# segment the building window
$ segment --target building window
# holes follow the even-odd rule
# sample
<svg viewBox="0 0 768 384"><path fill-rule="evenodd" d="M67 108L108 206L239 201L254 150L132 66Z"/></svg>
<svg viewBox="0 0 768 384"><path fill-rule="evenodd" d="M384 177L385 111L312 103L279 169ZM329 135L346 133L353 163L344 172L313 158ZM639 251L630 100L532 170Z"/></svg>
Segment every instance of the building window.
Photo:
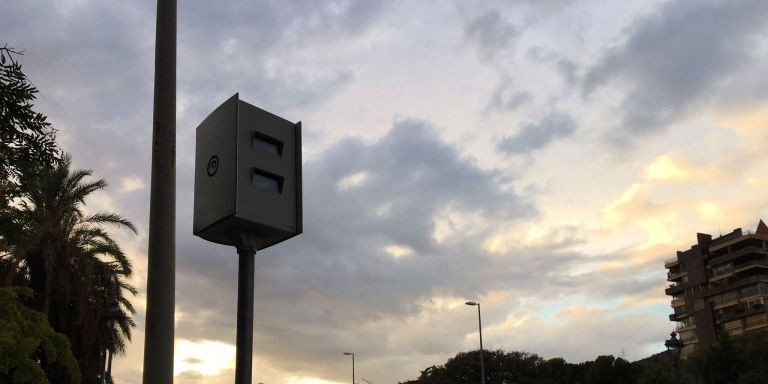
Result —
<svg viewBox="0 0 768 384"><path fill-rule="evenodd" d="M747 287L740 290L740 295L742 298L764 294L768 294L768 283L760 282L762 283L755 284Z"/></svg>
<svg viewBox="0 0 768 384"><path fill-rule="evenodd" d="M680 329L687 328L691 326L695 325L695 321L693 317L689 317L677 322L676 329Z"/></svg>
<svg viewBox="0 0 768 384"><path fill-rule="evenodd" d="M725 264L720 265L713 267L712 268L712 276L714 277L722 275L730 272L734 269L732 263L727 263Z"/></svg>
<svg viewBox="0 0 768 384"><path fill-rule="evenodd" d="M725 303L738 299L738 292L734 290L717 295L711 297L711 301L715 306L724 304Z"/></svg>
<svg viewBox="0 0 768 384"><path fill-rule="evenodd" d="M756 298L748 300L744 303L745 308L750 308L759 305L764 305L764 298L760 297L758 298Z"/></svg>
<svg viewBox="0 0 768 384"><path fill-rule="evenodd" d="M748 316L744 319L746 327L749 328L768 324L768 314L764 313L760 313L762 314L759 314Z"/></svg>
<svg viewBox="0 0 768 384"><path fill-rule="evenodd" d="M679 336L680 340L687 343L688 342L694 339L695 339L695 334L693 330L689 330L689 331L680 332Z"/></svg>

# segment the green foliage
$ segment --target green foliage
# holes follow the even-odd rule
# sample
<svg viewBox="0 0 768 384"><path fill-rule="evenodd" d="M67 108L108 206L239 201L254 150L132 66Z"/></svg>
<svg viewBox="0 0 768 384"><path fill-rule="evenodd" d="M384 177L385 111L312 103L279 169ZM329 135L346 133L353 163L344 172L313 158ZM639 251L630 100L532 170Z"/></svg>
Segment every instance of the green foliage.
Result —
<svg viewBox="0 0 768 384"><path fill-rule="evenodd" d="M63 369L67 373L66 377L69 383L80 383L80 372L74 356L71 351L69 342L65 336L54 331L49 324L45 315L37 311L32 310L23 305L19 299L31 296L32 292L28 288L0 288L0 381L7 383L50 383L44 370L55 368Z"/></svg>
<svg viewBox="0 0 768 384"><path fill-rule="evenodd" d="M6 259L19 267L17 275L26 277L26 283L34 292L30 305L48 316L53 327L69 338L85 379L89 381L100 373L103 362L103 350L108 349L114 353L124 353L126 340L130 340L130 329L136 325L130 317L120 320L115 328L109 329L104 321L99 320L100 314L116 302L130 315L135 311L126 294L132 295L137 292L128 282L132 272L131 263L117 243L105 229L105 224L135 232L133 224L116 214L103 212L87 215L82 211L87 196L107 186L104 180L87 181L91 170L70 170L70 157L64 156L58 165L32 175L21 174L20 184L25 192L18 201L14 210L23 230Z"/></svg>
<svg viewBox="0 0 768 384"><path fill-rule="evenodd" d="M46 316L52 328L67 337L85 382L95 382L103 369L105 349L118 354L123 353L135 323L129 315L111 327L99 318L102 313L116 303L128 314L136 312L127 297L137 292L129 282L132 272L130 261L108 231L107 226L137 232L131 222L114 213L104 212L87 214L84 208L86 200L91 194L107 187L104 180L90 180L91 170L72 170L70 157L60 153L55 143L55 131L42 114L33 111L32 104L38 92L23 73L17 59L20 53L3 46L0 50L0 185L0 286L25 286L31 288L32 294L25 304ZM63 382L66 372L52 368L45 371L51 382Z"/></svg>
<svg viewBox="0 0 768 384"><path fill-rule="evenodd" d="M641 372L638 378L638 384L676 384L675 367L670 361L666 360L656 361L654 364L648 364L641 368Z"/></svg>
<svg viewBox="0 0 768 384"><path fill-rule="evenodd" d="M724 337L719 341L676 365L670 353L663 352L635 362L612 356L599 356L594 360L572 365L561 358L545 360L533 353L494 351L484 353L486 380L489 384L662 384L763 384L768 382L768 332L763 331L733 338ZM451 384L480 383L479 351L459 353L441 366L432 366L423 371L418 378L401 384Z"/></svg>
<svg viewBox="0 0 768 384"><path fill-rule="evenodd" d="M685 362L684 367L695 379L694 383L701 384L741 384L764 383L768 374L768 332L764 331L731 338L724 334L719 341L708 348L694 355Z"/></svg>
<svg viewBox="0 0 768 384"><path fill-rule="evenodd" d="M44 115L34 111L32 103L36 98L38 91L22 71L22 65L15 59L21 53L5 46L0 48L0 189L5 199L9 196L16 196L19 192L17 181L22 172L27 172L42 165L52 165L58 160L60 153L55 141L55 131Z"/></svg>
<svg viewBox="0 0 768 384"><path fill-rule="evenodd" d="M499 350L494 351L485 351L483 356L487 383L500 384L528 384L539 383L543 384L576 383L572 380L573 372L578 371L561 358L545 360L538 355L519 351L506 352ZM403 384L452 384L479 383L481 378L479 350L469 352L463 352L450 359L442 366L432 366L423 371L418 379L406 382Z"/></svg>

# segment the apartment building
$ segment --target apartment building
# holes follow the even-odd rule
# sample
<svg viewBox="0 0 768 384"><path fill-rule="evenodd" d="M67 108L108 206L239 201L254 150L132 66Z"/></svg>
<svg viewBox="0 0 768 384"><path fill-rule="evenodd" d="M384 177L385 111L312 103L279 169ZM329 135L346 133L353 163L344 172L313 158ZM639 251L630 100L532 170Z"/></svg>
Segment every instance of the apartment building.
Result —
<svg viewBox="0 0 768 384"><path fill-rule="evenodd" d="M768 227L761 219L755 232L744 234L740 228L714 239L708 234L697 233L697 243L687 250L677 252L677 258L666 260L667 280L672 283L664 292L672 297L671 304L674 313L669 316L670 320L676 322L676 330L685 345L682 354L683 359L696 350L716 340L719 335L725 333L732 335L768 330L768 313L766 309L768 301Z"/></svg>

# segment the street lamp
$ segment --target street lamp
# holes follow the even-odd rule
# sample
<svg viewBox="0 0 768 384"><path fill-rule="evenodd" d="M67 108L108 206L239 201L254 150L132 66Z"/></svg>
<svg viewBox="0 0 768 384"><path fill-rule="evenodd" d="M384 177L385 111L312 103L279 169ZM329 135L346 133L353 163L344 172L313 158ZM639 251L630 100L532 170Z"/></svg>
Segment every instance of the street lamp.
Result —
<svg viewBox="0 0 768 384"><path fill-rule="evenodd" d="M464 304L471 306L477 306L478 314L479 340L480 338L480 357L481 379L481 384L485 384L484 364L483 360L483 356L484 352L483 352L482 329L480 302L473 302L469 301Z"/></svg>
<svg viewBox="0 0 768 384"><path fill-rule="evenodd" d="M343 352L344 355L347 355L352 357L352 384L355 384L355 354L351 352Z"/></svg>
<svg viewBox="0 0 768 384"><path fill-rule="evenodd" d="M676 382L680 382L678 367L678 360L680 359L681 351L684 346L683 341L677 338L677 333L674 331L670 333L671 338L665 341L665 345L667 349L672 355L674 366Z"/></svg>
<svg viewBox="0 0 768 384"><path fill-rule="evenodd" d="M109 337L112 336L111 332L113 331L118 322L127 318L126 314L121 309L117 301L113 301L108 309L101 314L99 318L106 323ZM109 345L106 345L105 356L108 356L107 362L102 374L102 383L107 383L107 377L111 377L111 370L113 353L109 349Z"/></svg>

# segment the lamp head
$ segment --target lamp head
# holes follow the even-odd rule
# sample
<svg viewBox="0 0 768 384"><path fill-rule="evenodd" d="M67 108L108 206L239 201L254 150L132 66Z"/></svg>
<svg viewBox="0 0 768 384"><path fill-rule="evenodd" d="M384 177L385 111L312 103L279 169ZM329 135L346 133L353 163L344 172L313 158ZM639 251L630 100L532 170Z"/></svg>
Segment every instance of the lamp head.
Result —
<svg viewBox="0 0 768 384"><path fill-rule="evenodd" d="M344 355L354 355L354 353L348 352L343 352Z"/></svg>
<svg viewBox="0 0 768 384"><path fill-rule="evenodd" d="M469 301L464 304L471 306L475 306L479 305L479 303L470 301Z"/></svg>

